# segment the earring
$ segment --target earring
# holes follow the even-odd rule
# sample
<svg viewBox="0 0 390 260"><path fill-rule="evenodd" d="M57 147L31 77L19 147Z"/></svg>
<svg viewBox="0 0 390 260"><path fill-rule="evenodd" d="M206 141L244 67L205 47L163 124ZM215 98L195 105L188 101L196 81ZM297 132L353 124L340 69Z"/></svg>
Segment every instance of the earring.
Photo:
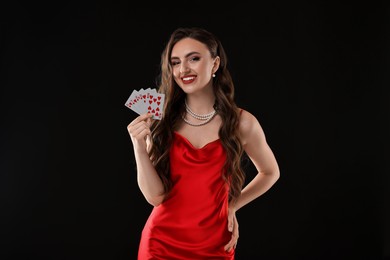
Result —
<svg viewBox="0 0 390 260"><path fill-rule="evenodd" d="M212 77L215 77L216 76L214 72L212 75Z"/></svg>

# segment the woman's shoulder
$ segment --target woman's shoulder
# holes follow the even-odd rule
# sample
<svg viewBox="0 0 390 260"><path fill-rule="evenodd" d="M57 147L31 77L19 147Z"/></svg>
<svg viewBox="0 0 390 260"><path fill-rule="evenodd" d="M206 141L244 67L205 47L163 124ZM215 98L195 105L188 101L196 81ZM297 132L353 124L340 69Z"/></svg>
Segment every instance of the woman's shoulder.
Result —
<svg viewBox="0 0 390 260"><path fill-rule="evenodd" d="M255 115L250 112L249 111L242 108L239 108L240 112L240 116L239 121L240 128L243 128L243 130L249 130L246 128L250 128L253 124L257 124L258 122L258 120Z"/></svg>
<svg viewBox="0 0 390 260"><path fill-rule="evenodd" d="M259 121L256 116L247 110L246 110L242 108L238 108L240 109L239 128L239 132L242 140L245 144L245 141L253 132L258 130L262 128L261 127Z"/></svg>

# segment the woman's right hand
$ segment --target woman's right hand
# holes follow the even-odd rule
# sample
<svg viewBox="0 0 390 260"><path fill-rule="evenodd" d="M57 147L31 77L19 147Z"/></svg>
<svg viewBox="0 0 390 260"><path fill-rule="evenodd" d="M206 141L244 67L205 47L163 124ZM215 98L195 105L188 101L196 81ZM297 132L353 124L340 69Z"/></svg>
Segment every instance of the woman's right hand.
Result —
<svg viewBox="0 0 390 260"><path fill-rule="evenodd" d="M146 140L150 135L151 131L150 130L152 114L147 113L139 116L132 121L127 127L127 129L131 138L132 144L133 142L134 150L137 152L146 152L147 150L147 145Z"/></svg>

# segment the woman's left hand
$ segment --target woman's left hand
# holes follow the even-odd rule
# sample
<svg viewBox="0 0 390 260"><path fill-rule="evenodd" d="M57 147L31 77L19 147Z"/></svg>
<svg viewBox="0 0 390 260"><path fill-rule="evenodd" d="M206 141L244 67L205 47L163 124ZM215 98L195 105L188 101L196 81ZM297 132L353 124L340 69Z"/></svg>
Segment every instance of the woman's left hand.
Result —
<svg viewBox="0 0 390 260"><path fill-rule="evenodd" d="M226 252L227 251L230 252L231 250L236 248L239 236L238 223L236 215L236 211L234 207L229 207L228 210L228 229L232 234L231 240L230 240L228 244L226 244L224 248Z"/></svg>

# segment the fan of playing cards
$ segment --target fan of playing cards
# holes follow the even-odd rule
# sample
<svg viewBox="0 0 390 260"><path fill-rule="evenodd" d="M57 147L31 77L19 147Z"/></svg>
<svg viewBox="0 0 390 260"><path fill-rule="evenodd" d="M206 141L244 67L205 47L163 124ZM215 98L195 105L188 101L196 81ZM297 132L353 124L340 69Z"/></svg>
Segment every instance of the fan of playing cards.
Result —
<svg viewBox="0 0 390 260"><path fill-rule="evenodd" d="M140 115L142 114L149 113L153 114L153 119L161 120L163 113L163 108L165 95L161 93L157 93L156 89L152 88L142 89L138 90L133 90L133 91L128 99L125 104L125 106L131 109Z"/></svg>

